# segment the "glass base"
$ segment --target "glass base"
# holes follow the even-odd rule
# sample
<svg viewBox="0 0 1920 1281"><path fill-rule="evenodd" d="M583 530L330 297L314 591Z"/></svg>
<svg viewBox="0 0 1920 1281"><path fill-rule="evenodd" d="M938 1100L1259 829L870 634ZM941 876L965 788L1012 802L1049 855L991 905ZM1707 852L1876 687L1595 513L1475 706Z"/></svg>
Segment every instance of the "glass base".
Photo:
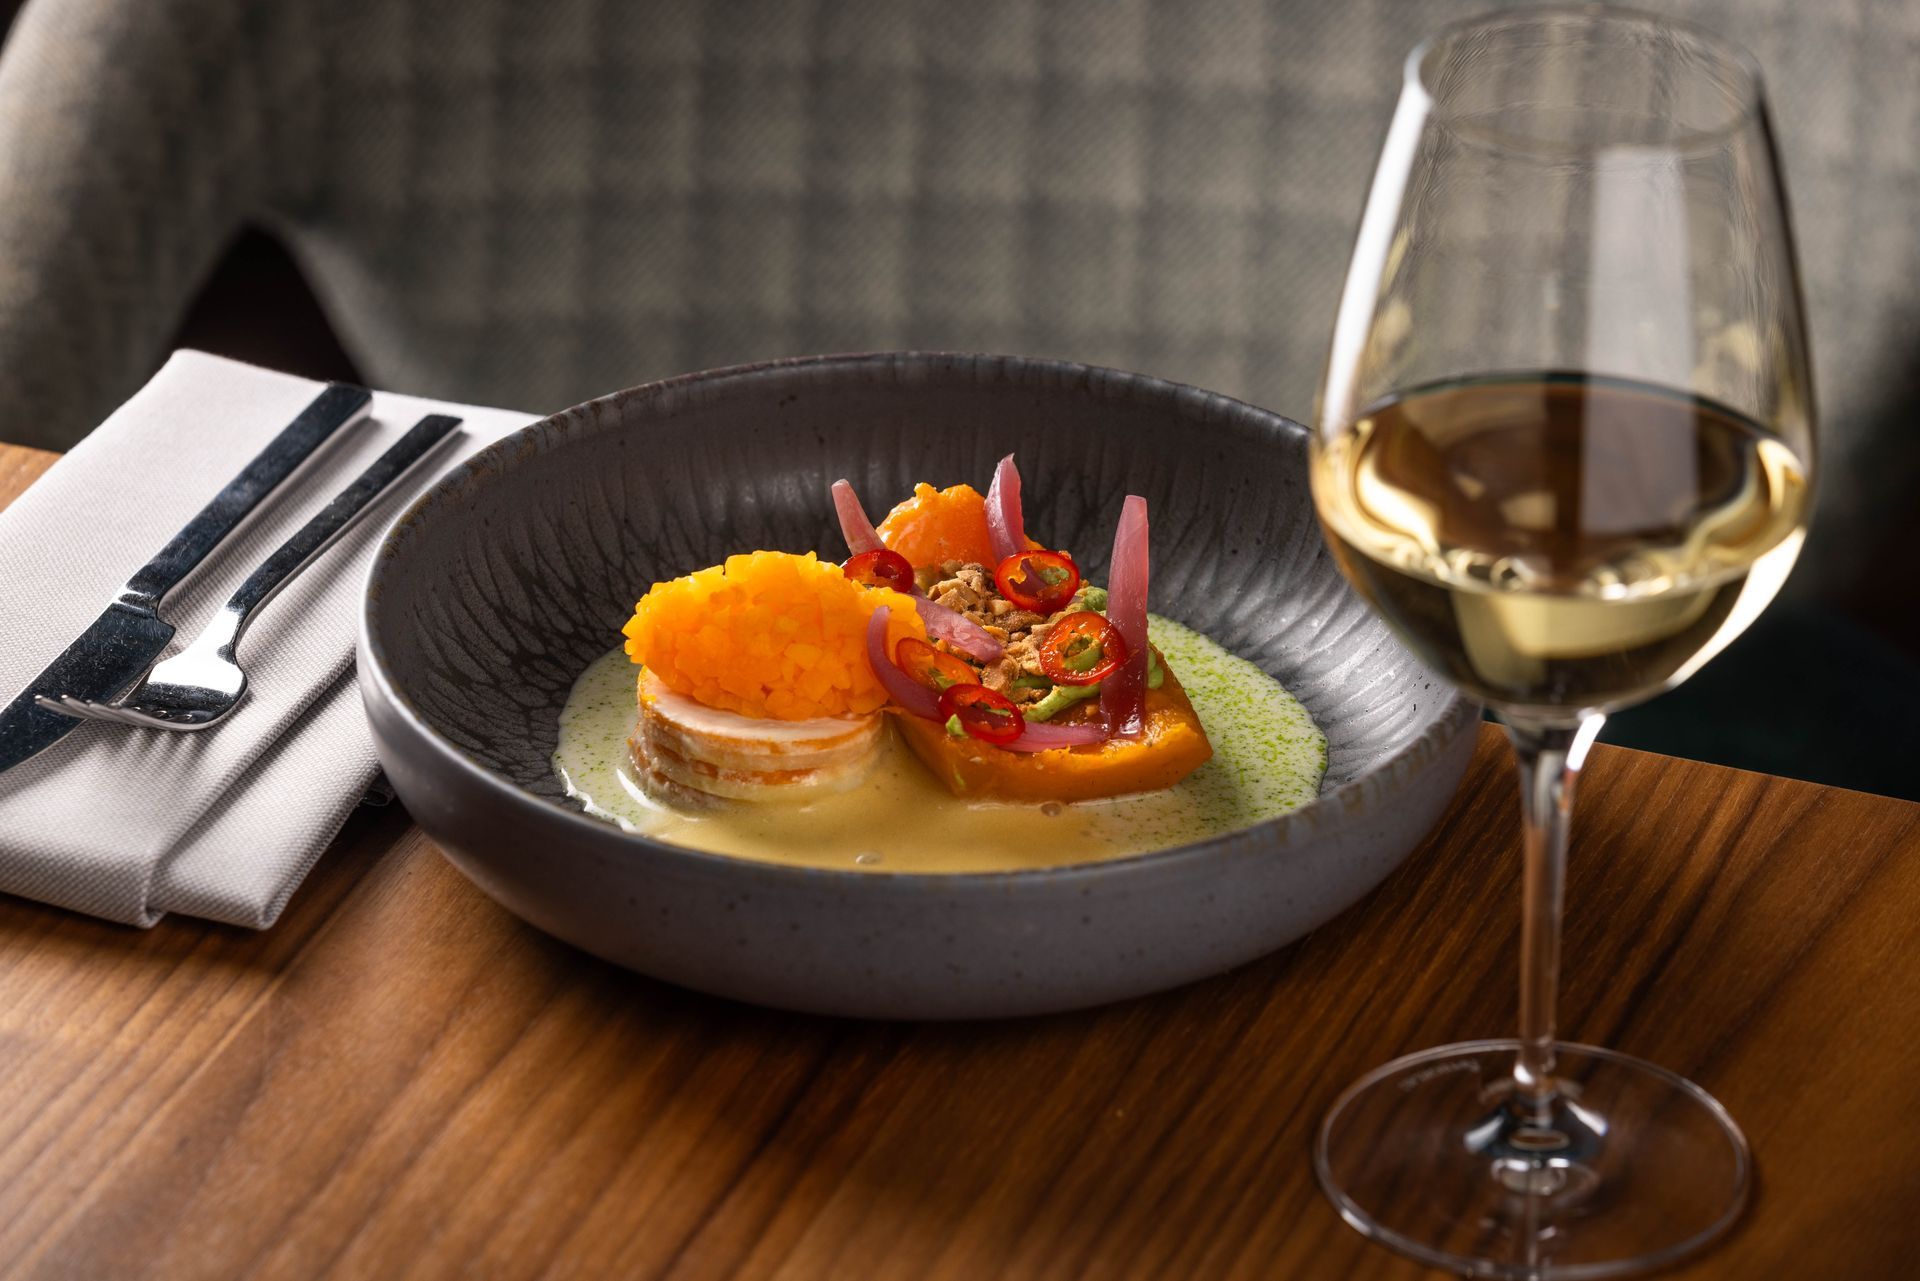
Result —
<svg viewBox="0 0 1920 1281"><path fill-rule="evenodd" d="M1510 1075L1519 1042L1503 1039L1448 1045L1400 1058L1371 1072L1343 1093L1323 1120L1315 1144L1315 1173L1344 1218L1364 1235L1426 1264L1480 1277L1555 1279L1614 1277L1671 1264L1720 1236L1739 1218L1749 1194L1751 1163L1745 1138L1722 1106L1698 1087L1661 1067L1602 1048L1568 1044L1557 1046L1557 1097L1540 1106L1519 1097Z"/></svg>

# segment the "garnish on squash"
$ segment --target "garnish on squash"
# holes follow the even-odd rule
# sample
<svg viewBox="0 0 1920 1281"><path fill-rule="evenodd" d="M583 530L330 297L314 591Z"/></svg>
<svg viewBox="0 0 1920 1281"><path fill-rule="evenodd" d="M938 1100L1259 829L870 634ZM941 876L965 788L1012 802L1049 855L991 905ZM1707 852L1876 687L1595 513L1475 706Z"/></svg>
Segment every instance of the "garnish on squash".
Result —
<svg viewBox="0 0 1920 1281"><path fill-rule="evenodd" d="M869 664L902 715L895 722L915 753L958 795L1017 800L1081 800L1170 787L1212 757L1212 747L1180 685L1162 667L1148 642L1149 532L1145 499L1127 496L1116 528L1109 589L1085 585L1072 557L1040 547L1025 535L1019 471L1011 455L1000 461L989 493L981 503L991 560L946 556L930 584L925 565L916 581L948 612L1007 640L1005 656L979 656L978 683L959 678L976 668L928 643L903 641L890 656L885 643L886 615L878 612L868 621ZM912 560L949 551L977 553L970 526L976 494L964 485L937 492L924 484L890 516L892 548L937 524L934 515L965 512L969 534L963 543L911 544ZM847 542L857 552L872 539L851 486L842 480L833 488ZM928 621L930 632L951 646L951 637Z"/></svg>
<svg viewBox="0 0 1920 1281"><path fill-rule="evenodd" d="M1039 647L1039 663L1044 673L1059 686L1094 686L1120 668L1128 658L1129 649L1119 630L1100 614L1090 611L1078 611L1055 620Z"/></svg>
<svg viewBox="0 0 1920 1281"><path fill-rule="evenodd" d="M937 710L945 716L944 725L957 723L964 734L989 744L1006 745L1020 738L1026 727L1023 716L1013 703L998 693L977 684L957 684L946 689L940 696Z"/></svg>
<svg viewBox="0 0 1920 1281"><path fill-rule="evenodd" d="M1015 801L1074 801L1158 790L1173 785L1211 758L1213 749L1178 679L1168 672L1159 687L1145 693L1142 734L1134 738L1110 738L1105 741L1037 752L1012 750L973 738L952 736L942 722L911 716L897 717L894 723L912 750L952 793L963 798ZM1074 716L1091 713L1095 705L1091 700L1061 717L1059 731L1075 728ZM1028 724L1026 734L1030 736L1057 726Z"/></svg>
<svg viewBox="0 0 1920 1281"><path fill-rule="evenodd" d="M864 586L889 588L907 594L917 594L913 567L904 556L887 548L879 548L852 555L842 566L843 574Z"/></svg>
<svg viewBox="0 0 1920 1281"><path fill-rule="evenodd" d="M1050 615L1063 608L1075 595L1081 586L1081 575L1075 562L1067 554L1048 550L1031 550L1015 553L1000 561L994 571L994 579L1001 595L1020 609Z"/></svg>
<svg viewBox="0 0 1920 1281"><path fill-rule="evenodd" d="M896 643L894 657L896 666L937 694L957 684L980 684L978 671L962 660L914 637L903 637Z"/></svg>

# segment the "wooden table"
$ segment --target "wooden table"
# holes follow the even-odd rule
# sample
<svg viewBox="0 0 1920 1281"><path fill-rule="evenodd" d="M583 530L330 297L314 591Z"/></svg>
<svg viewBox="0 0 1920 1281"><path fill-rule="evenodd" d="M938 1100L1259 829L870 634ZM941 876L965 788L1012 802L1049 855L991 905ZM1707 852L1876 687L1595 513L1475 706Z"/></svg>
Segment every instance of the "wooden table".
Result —
<svg viewBox="0 0 1920 1281"><path fill-rule="evenodd" d="M1510 1032L1517 928L1517 810L1505 747L1488 731L1461 792L1429 842L1367 901L1301 943L1237 972L1178 991L1087 1013L978 1025L855 1024L757 1010L678 991L592 960L524 926L459 878L397 807L357 814L275 928L260 934L178 918L143 933L14 899L0 908L0 1276L62 1277L1083 1277L1408 1277L1426 1274L1349 1231L1313 1185L1307 1153L1312 1126L1342 1085L1385 1058L1438 1042ZM1643 1055L1689 1075L1720 1097L1744 1125L1758 1155L1758 1194L1742 1228L1678 1276L1879 1278L1920 1276L1920 1105L1908 1058L1920 1041L1920 805L1604 747L1593 754L1575 829L1562 1008L1565 1034ZM23 489L53 457L0 446L0 504Z"/></svg>

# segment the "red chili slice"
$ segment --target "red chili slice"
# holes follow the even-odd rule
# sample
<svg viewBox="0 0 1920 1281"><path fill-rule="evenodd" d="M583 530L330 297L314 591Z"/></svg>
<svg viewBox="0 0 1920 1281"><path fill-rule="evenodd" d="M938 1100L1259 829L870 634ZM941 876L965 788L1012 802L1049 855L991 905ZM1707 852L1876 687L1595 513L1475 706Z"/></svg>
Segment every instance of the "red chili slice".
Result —
<svg viewBox="0 0 1920 1281"><path fill-rule="evenodd" d="M979 683L979 674L971 665L915 637L903 637L896 645L895 662L908 676L938 693L954 686Z"/></svg>
<svg viewBox="0 0 1920 1281"><path fill-rule="evenodd" d="M842 564L845 577L869 587L886 587L911 595L916 593L914 571L910 562L900 553L882 547L855 555Z"/></svg>
<svg viewBox="0 0 1920 1281"><path fill-rule="evenodd" d="M1001 595L1019 608L1046 615L1056 612L1070 601L1081 585L1081 575L1074 561L1064 553L1046 550L1029 550L1006 557L994 569L994 578Z"/></svg>
<svg viewBox="0 0 1920 1281"><path fill-rule="evenodd" d="M1040 645L1038 657L1041 668L1055 683L1073 686L1093 685L1120 668L1129 657L1128 647L1121 633L1106 617L1090 611L1077 611L1054 622Z"/></svg>
<svg viewBox="0 0 1920 1281"><path fill-rule="evenodd" d="M972 737L993 744L1005 744L1019 738L1025 731L1025 719L1017 707L1002 695L977 684L952 686L940 695L939 712L949 719L957 717L961 728Z"/></svg>

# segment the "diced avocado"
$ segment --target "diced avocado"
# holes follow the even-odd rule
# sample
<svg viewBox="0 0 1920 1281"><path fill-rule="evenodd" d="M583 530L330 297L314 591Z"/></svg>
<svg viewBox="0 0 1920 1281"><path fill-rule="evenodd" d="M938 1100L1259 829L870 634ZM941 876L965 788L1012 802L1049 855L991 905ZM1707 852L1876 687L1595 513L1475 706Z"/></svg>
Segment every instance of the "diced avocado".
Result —
<svg viewBox="0 0 1920 1281"><path fill-rule="evenodd" d="M1032 721L1045 721L1077 703L1098 695L1100 691L1100 685L1096 683L1088 686L1056 685L1050 692L1037 702L1022 710L1025 719Z"/></svg>
<svg viewBox="0 0 1920 1281"><path fill-rule="evenodd" d="M1108 606L1109 594L1106 588L1091 585L1084 585L1077 595L1077 608L1095 612L1104 612Z"/></svg>
<svg viewBox="0 0 1920 1281"><path fill-rule="evenodd" d="M965 737L965 731L957 713L950 716L945 723L945 728L950 735L957 738Z"/></svg>
<svg viewBox="0 0 1920 1281"><path fill-rule="evenodd" d="M1038 701L1022 709L1025 720L1046 721L1072 705L1101 693L1102 683L1097 682L1091 685L1079 686L1056 685ZM1149 647L1149 663L1147 689L1160 689L1163 685L1167 674L1157 649Z"/></svg>
<svg viewBox="0 0 1920 1281"><path fill-rule="evenodd" d="M1089 672L1105 658L1104 646L1088 637L1076 636L1070 639L1059 661L1069 670L1078 673Z"/></svg>

